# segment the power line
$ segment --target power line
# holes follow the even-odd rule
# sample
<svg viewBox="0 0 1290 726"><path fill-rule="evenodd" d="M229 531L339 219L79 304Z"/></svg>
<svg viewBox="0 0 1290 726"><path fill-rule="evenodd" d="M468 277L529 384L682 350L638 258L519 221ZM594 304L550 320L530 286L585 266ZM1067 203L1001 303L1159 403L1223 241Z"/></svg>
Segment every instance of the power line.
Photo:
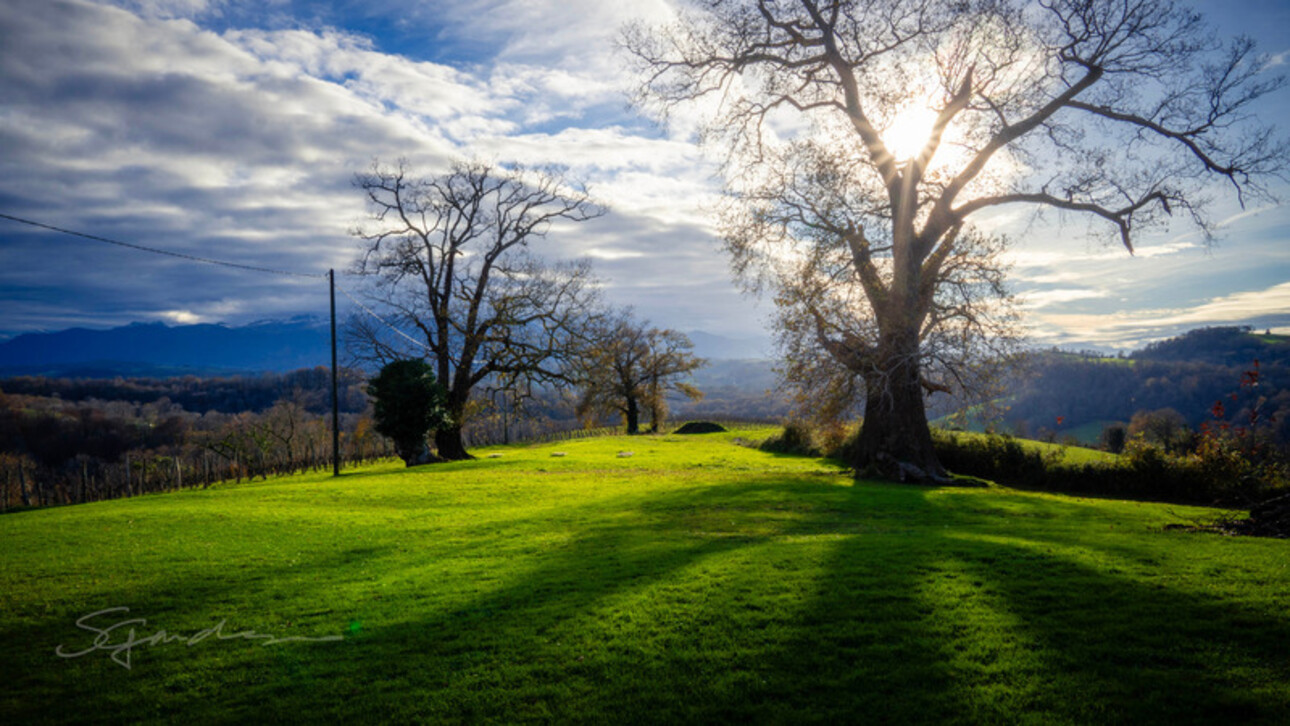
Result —
<svg viewBox="0 0 1290 726"><path fill-rule="evenodd" d="M338 285L335 287L356 305L369 315L400 336L401 336L415 345L429 352L433 352L431 348L424 343L417 340L400 329L373 311L357 299L343 288Z"/></svg>
<svg viewBox="0 0 1290 726"><path fill-rule="evenodd" d="M340 476L339 411L337 372L335 285L334 269L325 274L311 274L263 267L201 257L80 232L66 229L0 212L1 218L47 230L145 252L169 256L189 261L222 266L242 270L313 279L325 278L329 280L331 317L331 375L333 472L334 476ZM352 300L370 314L374 314L346 292L342 290Z"/></svg>
<svg viewBox="0 0 1290 726"><path fill-rule="evenodd" d="M24 224L56 232L146 252L163 255L204 263L245 270L288 276L317 279L327 277L327 274L312 274L281 270L207 258L151 247L135 243L121 241L104 237L66 229L7 214L0 212L0 217Z"/></svg>

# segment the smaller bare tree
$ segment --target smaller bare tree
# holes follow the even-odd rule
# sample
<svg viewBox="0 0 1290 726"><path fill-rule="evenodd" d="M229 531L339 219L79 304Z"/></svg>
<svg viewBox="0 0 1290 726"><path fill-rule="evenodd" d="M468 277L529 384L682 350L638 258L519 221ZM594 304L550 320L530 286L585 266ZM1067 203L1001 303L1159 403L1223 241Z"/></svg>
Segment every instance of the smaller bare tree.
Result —
<svg viewBox="0 0 1290 726"><path fill-rule="evenodd" d="M676 391L694 400L701 398L703 393L682 378L707 363L692 354L693 343L684 334L674 330L649 327L647 321L636 321L628 310L601 320L578 362L577 377L584 392L576 407L580 418L591 414L615 412L622 414L628 434L639 434L641 413L650 413L652 430L659 431L667 416L666 396L669 391Z"/></svg>

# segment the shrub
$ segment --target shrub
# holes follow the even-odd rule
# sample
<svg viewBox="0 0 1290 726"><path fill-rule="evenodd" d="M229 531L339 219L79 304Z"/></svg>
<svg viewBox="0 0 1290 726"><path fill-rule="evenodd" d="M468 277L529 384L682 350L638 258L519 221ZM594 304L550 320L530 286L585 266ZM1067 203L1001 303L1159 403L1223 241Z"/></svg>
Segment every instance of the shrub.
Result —
<svg viewBox="0 0 1290 726"><path fill-rule="evenodd" d="M369 380L367 390L374 402L373 420L377 431L394 441L397 453L408 467L430 461L426 445L427 432L448 423L448 416L444 406L444 392L436 381L433 370L425 361L418 359L394 360L385 365L376 377Z"/></svg>
<svg viewBox="0 0 1290 726"><path fill-rule="evenodd" d="M816 443L816 435L809 425L801 421L791 421L786 423L781 433L766 440L759 448L764 451L776 453L810 456L821 456L825 453Z"/></svg>
<svg viewBox="0 0 1290 726"><path fill-rule="evenodd" d="M1047 454L1004 436L958 437L948 432L933 430L933 436L942 464L955 473L987 478L1019 488L1200 504L1240 505L1266 497L1268 492L1284 485L1284 477L1273 476L1266 470L1255 472L1240 469L1244 458L1212 455L1207 459L1194 456L1182 457L1170 455L1158 446L1137 437L1130 441L1123 456L1114 464L1064 463L1060 451Z"/></svg>

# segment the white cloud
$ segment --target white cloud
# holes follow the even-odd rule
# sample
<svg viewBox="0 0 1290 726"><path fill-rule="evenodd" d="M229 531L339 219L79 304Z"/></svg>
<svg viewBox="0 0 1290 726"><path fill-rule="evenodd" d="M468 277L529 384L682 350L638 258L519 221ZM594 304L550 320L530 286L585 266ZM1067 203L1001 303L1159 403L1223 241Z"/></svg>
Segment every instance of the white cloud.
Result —
<svg viewBox="0 0 1290 726"><path fill-rule="evenodd" d="M1048 290L1024 292L1020 296L1022 305L1027 308L1034 309L1039 309L1080 300L1094 299L1107 297L1107 291L1082 288L1064 288Z"/></svg>
<svg viewBox="0 0 1290 726"><path fill-rule="evenodd" d="M187 325L203 322L203 318L199 315L187 310L165 310L156 314L156 316L166 321L174 324Z"/></svg>
<svg viewBox="0 0 1290 726"><path fill-rule="evenodd" d="M612 209L604 219L554 230L547 250L564 257L590 256L612 283L607 295L670 327L756 328L755 311L733 288L706 209L716 193L712 164L689 141L698 109L683 109L666 136L625 110L626 72L612 45L627 19L666 20L674 14L670 2L607 3L596 0L490 0L468 3L370 1L362 5L364 18L387 20L427 48L469 48L464 56L423 54L437 62L394 55L377 39L333 27L353 5L321 9L319 21L289 17L290 4L227 0L121 0L110 6L81 0L11 0L0 4L0 196L7 210L132 241L270 267L315 271L346 267L357 247L345 231L363 216L362 200L349 181L374 158L410 157L416 172L430 174L465 152L490 160L565 167ZM1148 335L1143 326L1237 318L1243 306L1264 315L1269 297L1228 295L1202 277L1220 275L1252 290L1286 267L1285 208L1237 210L1219 224L1232 232L1234 255L1206 257L1196 233L1145 239L1133 259L1119 246L1084 245L1052 227L1028 224L1029 209L995 210L987 223L1023 242L1010 255L1038 328L1070 340ZM28 317L5 315L10 325L47 326L56 320L115 322L141 317L235 321L320 309L319 288L311 281L269 280L100 249L25 234L0 236L0 302ZM48 270L49 248L78 250L68 256L78 264ZM1117 305L1152 311L1082 315ZM70 285L77 299L30 304L54 299Z"/></svg>
<svg viewBox="0 0 1290 726"><path fill-rule="evenodd" d="M1193 306L1169 309L1124 310L1102 314L1040 313L1032 315L1035 337L1052 341L1079 341L1091 344L1119 347L1135 347L1149 341L1170 336L1195 327L1214 325L1249 324L1258 327L1278 327L1290 324L1290 281L1259 290L1247 290L1211 298Z"/></svg>

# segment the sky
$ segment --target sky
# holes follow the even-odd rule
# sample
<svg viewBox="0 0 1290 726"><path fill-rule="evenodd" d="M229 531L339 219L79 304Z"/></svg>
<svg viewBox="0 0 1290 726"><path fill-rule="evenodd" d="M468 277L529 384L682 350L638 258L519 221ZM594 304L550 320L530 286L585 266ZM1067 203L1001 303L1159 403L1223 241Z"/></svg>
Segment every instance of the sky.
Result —
<svg viewBox="0 0 1290 726"><path fill-rule="evenodd" d="M611 303L630 306L657 325L745 339L765 339L770 305L739 294L708 211L719 189L714 166L683 127L663 128L627 105L628 71L614 44L618 28L631 19L662 23L674 16L673 0L480 0L360 0L329 2L306 0L6 0L0 4L0 213L132 243L274 269L316 274L336 268L341 286L353 291L360 281L345 275L360 247L349 233L367 214L352 178L373 163L408 159L414 171L430 176L465 156L501 163L558 164L586 182L610 213L585 224L559 226L533 249L549 258L591 258ZM1157 231L1137 241L1137 255L1104 243L1081 219L1033 218L1028 210L1008 209L989 222L1011 236L1012 286L1022 299L1032 344L1124 350L1198 326L1239 324L1290 331L1290 206L1265 202L1242 209L1221 186L1215 188L1221 239L1211 246L1186 227ZM237 324L327 312L326 281L219 268L47 232L0 219L0 337L76 326L100 328L138 322ZM1215 1L1198 4L1221 35L1250 34L1273 58L1271 73L1290 65L1290 4L1280 0L1242 0L1239 13ZM1290 117L1290 90L1282 89L1255 110L1277 125ZM1290 186L1275 187L1288 200Z"/></svg>

